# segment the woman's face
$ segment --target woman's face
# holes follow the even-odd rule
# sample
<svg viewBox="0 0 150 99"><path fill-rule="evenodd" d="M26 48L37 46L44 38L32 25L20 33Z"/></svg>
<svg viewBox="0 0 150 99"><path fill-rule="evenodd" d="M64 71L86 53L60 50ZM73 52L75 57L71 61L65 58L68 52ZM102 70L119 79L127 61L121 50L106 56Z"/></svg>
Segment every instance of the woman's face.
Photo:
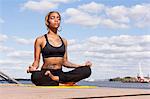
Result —
<svg viewBox="0 0 150 99"><path fill-rule="evenodd" d="M49 24L50 22L49 27L52 28L58 28L60 25L60 20L61 22L60 18L61 19L58 13L51 13L49 17Z"/></svg>

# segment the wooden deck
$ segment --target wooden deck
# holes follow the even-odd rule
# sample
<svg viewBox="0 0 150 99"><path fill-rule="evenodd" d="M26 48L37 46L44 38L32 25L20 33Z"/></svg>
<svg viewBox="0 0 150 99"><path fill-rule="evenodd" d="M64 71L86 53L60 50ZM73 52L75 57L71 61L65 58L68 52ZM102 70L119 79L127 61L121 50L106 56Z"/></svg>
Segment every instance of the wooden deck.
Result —
<svg viewBox="0 0 150 99"><path fill-rule="evenodd" d="M92 86L88 88L88 87L79 88L77 87L42 87L38 87L31 85L27 85L9 84L0 84L0 99L97 99L101 98L106 99L150 99L150 89L136 89L118 88L112 88L96 87Z"/></svg>

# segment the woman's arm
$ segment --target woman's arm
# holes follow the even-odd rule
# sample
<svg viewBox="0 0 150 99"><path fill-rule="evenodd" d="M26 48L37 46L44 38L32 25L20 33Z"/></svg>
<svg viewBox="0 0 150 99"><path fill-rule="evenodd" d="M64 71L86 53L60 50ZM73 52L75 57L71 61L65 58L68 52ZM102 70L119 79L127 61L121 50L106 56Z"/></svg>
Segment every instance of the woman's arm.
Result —
<svg viewBox="0 0 150 99"><path fill-rule="evenodd" d="M34 67L37 69L39 66L40 59L41 47L41 42L42 42L41 38L37 38L35 41L34 48L34 61L32 65Z"/></svg>
<svg viewBox="0 0 150 99"><path fill-rule="evenodd" d="M86 64L82 64L78 65L80 64L75 64L71 62L68 61L67 50L67 40L63 39L65 46L66 51L65 51L63 63L63 66L69 68L75 68L83 66L91 66L92 65L91 62L87 61L87 62L84 63Z"/></svg>
<svg viewBox="0 0 150 99"><path fill-rule="evenodd" d="M28 72L37 70L39 66L40 59L41 45L41 41L42 43L41 38L37 38L35 41L34 46L34 61L30 67L29 65L29 69L26 71Z"/></svg>

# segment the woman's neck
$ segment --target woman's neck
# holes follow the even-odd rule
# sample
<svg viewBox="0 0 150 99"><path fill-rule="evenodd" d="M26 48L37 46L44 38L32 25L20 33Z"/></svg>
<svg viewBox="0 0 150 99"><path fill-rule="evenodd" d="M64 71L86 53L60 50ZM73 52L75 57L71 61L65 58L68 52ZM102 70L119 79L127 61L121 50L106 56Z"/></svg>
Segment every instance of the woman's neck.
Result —
<svg viewBox="0 0 150 99"><path fill-rule="evenodd" d="M59 29L55 28L51 28L53 27L49 28L49 32L51 32L55 34L57 34L57 30Z"/></svg>
<svg viewBox="0 0 150 99"><path fill-rule="evenodd" d="M55 31L50 29L48 32L48 34L53 35L57 35L57 30L55 30Z"/></svg>

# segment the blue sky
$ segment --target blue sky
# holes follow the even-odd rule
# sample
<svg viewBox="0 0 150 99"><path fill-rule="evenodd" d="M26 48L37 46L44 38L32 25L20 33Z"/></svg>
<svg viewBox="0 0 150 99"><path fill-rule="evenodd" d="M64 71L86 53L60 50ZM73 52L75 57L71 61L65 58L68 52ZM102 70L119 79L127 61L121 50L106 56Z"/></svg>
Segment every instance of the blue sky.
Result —
<svg viewBox="0 0 150 99"><path fill-rule="evenodd" d="M60 35L68 40L68 52L70 61L77 63L84 63L85 60L91 60L93 64L92 70L93 72L90 79L105 79L113 77L124 76L136 76L138 72L138 65L140 61L142 64L142 70L145 75L149 74L150 68L150 28L150 0L12 0L0 0L0 65L0 69L6 73L14 77L21 78L28 78L31 76L25 72L27 66L33 62L33 43L36 37L40 36L47 33L46 27L44 21L46 14L50 11L54 10L59 11L62 17L61 28Z"/></svg>

